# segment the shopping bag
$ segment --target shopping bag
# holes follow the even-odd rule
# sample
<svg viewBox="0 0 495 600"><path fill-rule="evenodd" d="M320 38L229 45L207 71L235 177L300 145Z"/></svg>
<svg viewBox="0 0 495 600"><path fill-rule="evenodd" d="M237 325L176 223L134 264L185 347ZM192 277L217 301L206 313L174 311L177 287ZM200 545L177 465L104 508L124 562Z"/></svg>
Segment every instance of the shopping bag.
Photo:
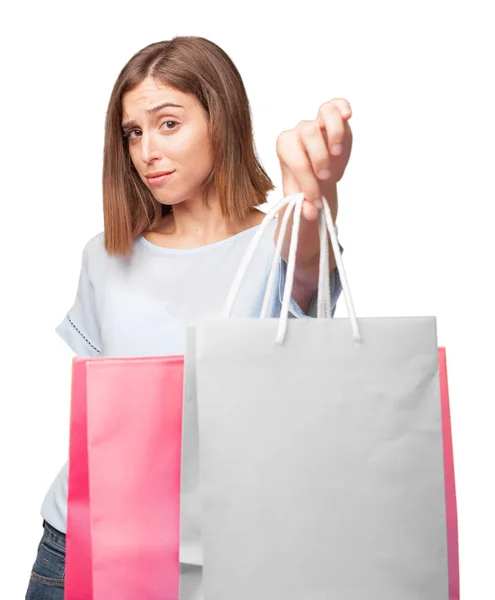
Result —
<svg viewBox="0 0 495 600"><path fill-rule="evenodd" d="M278 253L291 210L295 212L289 259L280 319L266 319L264 310L259 320L225 318L198 323L194 333L199 436L204 592L205 600L274 600L319 600L335 598L342 600L447 600L449 596L446 513L439 366L435 317L357 318L327 201L320 215L320 244L324 249L328 231L341 278L349 318L331 318L328 288L328 253L321 253L317 319L288 319L288 310L294 277L302 194L287 197L269 212L253 241L231 289L223 317L228 316L267 222L277 210L288 205L279 236ZM271 293L270 285L264 303L265 310Z"/></svg>
<svg viewBox="0 0 495 600"><path fill-rule="evenodd" d="M203 565L201 534L201 503L199 479L199 460L197 425L197 411L194 348L195 337L193 327L188 332L188 350L185 366L185 381L183 415L183 442L181 498L181 558L186 564ZM460 596L458 534L456 495L454 463L448 388L446 357L446 348L438 348L442 418L447 530L449 585L449 600L459 600ZM196 583L196 589L200 589L202 585L201 580ZM181 572L181 583L185 578L186 572ZM188 593L184 598L190 598Z"/></svg>
<svg viewBox="0 0 495 600"><path fill-rule="evenodd" d="M73 366L70 441L65 600L134 600L139 597L148 600L177 600L179 588L179 521L181 442L183 382L183 357L147 357L143 358L74 358Z"/></svg>
<svg viewBox="0 0 495 600"><path fill-rule="evenodd" d="M449 399L446 356L446 349L441 347L438 351L439 364L443 438L445 485L447 532L448 562L449 576L449 600L459 600L460 594L458 531L455 475Z"/></svg>
<svg viewBox="0 0 495 600"><path fill-rule="evenodd" d="M194 331L189 326L186 330L186 344L187 350L184 362L184 382L182 424L182 448L181 481L180 528L180 563L201 567L203 563L203 553L201 537L201 495L199 477L199 450L197 408L197 398L194 353Z"/></svg>

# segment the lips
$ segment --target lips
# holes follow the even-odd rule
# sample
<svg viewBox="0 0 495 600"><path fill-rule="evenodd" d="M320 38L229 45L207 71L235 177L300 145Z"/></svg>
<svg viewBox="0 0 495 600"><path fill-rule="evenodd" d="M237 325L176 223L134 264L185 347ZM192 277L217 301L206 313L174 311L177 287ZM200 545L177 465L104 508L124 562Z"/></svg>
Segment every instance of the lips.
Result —
<svg viewBox="0 0 495 600"><path fill-rule="evenodd" d="M157 175L158 172L145 176L147 177L148 185L153 187L160 186L166 183L176 171L172 171L170 172L162 172L162 175Z"/></svg>
<svg viewBox="0 0 495 600"><path fill-rule="evenodd" d="M147 175L146 176L147 179L151 179L161 177L159 176L167 175L173 172L174 171L167 172L161 171L163 172L157 172L151 173Z"/></svg>

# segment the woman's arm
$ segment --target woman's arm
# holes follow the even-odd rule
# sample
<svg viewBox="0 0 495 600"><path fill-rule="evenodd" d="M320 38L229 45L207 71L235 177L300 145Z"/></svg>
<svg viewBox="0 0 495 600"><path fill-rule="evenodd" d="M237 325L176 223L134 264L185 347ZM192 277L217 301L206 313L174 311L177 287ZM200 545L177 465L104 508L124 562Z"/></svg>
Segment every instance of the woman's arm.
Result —
<svg viewBox="0 0 495 600"><path fill-rule="evenodd" d="M277 140L277 153L281 166L284 196L300 192L304 192L303 216L300 227L294 284L292 297L306 313L310 302L317 289L319 262L319 249L318 216L322 195L327 199L335 223L337 217L338 207L337 183L342 177L349 159L352 145L352 134L348 121L352 114L348 101L344 99L335 99L320 106L317 118L313 121L301 121L294 129L281 133ZM282 248L282 258L287 262L291 237L287 235ZM330 248L330 276L336 267L334 253ZM275 237L275 244L277 240L285 208L280 212ZM292 216L287 230L291 230Z"/></svg>
<svg viewBox="0 0 495 600"><path fill-rule="evenodd" d="M318 285L319 263L320 254L319 241L318 220L301 219L298 248L292 296L304 313L307 313L312 298L317 291ZM337 185L331 182L322 192L328 203L333 217L333 221L336 222L338 207ZM290 241L290 236L287 232L283 247L282 257L287 263ZM330 277L337 266L331 245L329 245ZM291 217L287 231L291 232L293 216ZM279 217L279 225L283 217L282 210ZM278 237L278 226L275 235L275 243Z"/></svg>

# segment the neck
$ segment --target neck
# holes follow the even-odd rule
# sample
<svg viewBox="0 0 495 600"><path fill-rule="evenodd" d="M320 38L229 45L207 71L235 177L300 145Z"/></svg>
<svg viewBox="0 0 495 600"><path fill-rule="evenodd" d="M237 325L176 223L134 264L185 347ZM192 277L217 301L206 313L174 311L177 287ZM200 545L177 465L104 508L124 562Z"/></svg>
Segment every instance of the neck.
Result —
<svg viewBox="0 0 495 600"><path fill-rule="evenodd" d="M208 206L203 201L201 193L193 197L172 206L172 214L165 219L163 226L158 231L165 234L169 234L184 240L188 239L195 245L206 245L236 234L245 228L246 224L229 221L222 216L219 201L213 185L208 197Z"/></svg>

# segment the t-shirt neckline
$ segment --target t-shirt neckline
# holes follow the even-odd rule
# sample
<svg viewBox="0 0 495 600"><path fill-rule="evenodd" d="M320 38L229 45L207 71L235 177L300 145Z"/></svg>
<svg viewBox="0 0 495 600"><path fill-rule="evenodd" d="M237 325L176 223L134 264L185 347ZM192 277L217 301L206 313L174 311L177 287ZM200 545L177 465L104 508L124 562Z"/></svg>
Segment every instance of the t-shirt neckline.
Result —
<svg viewBox="0 0 495 600"><path fill-rule="evenodd" d="M138 242L143 246L156 252L162 254L192 254L204 252L233 242L235 240L249 233L254 233L262 226L259 223L258 225L248 228L223 240L202 246L191 248L167 248L153 243L148 240L142 235L138 238Z"/></svg>

